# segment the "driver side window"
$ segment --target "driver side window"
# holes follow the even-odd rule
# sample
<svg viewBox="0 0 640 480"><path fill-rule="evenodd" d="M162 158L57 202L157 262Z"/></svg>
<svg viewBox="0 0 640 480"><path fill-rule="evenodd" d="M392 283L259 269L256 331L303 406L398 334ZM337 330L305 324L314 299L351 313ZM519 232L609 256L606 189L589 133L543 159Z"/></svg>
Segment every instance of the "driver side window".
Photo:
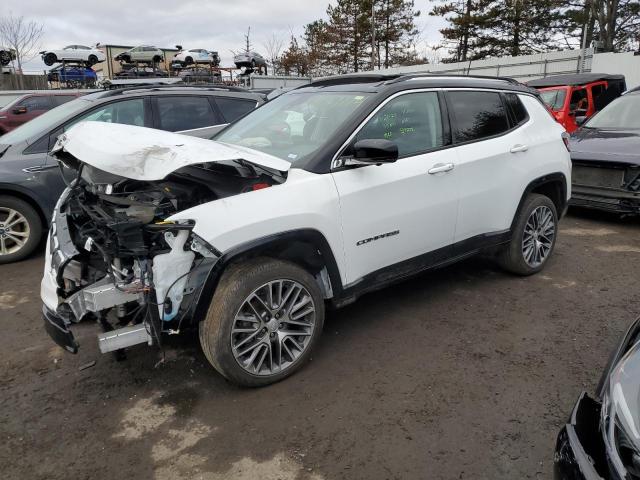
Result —
<svg viewBox="0 0 640 480"><path fill-rule="evenodd" d="M398 147L399 157L409 156L435 149L444 145L443 129L439 102L437 92L417 92L398 96L390 101L378 111L356 135L354 142L365 139L384 139L396 143Z"/></svg>
<svg viewBox="0 0 640 480"><path fill-rule="evenodd" d="M145 125L144 99L140 98L111 103L75 120L66 126L67 130L72 125L81 121L94 121L141 126Z"/></svg>
<svg viewBox="0 0 640 480"><path fill-rule="evenodd" d="M587 91L586 88L582 88L573 91L571 96L570 103L570 111L572 112L576 110L586 110L588 107Z"/></svg>

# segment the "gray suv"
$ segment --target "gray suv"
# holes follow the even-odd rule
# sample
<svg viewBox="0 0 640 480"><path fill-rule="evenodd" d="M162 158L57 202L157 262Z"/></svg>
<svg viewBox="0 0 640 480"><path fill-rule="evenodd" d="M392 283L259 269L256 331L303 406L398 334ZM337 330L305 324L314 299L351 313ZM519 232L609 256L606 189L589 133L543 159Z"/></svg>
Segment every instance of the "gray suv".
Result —
<svg viewBox="0 0 640 480"><path fill-rule="evenodd" d="M154 128L208 139L227 124L234 121L263 103L266 99L262 94L222 87L143 87L108 91L89 94L53 109L5 135L0 136L0 264L13 262L24 258L36 249L40 242L43 232L48 229L50 217L58 197L71 178L65 178L56 160L50 156L49 152L58 136L80 121L96 121L125 124Z"/></svg>

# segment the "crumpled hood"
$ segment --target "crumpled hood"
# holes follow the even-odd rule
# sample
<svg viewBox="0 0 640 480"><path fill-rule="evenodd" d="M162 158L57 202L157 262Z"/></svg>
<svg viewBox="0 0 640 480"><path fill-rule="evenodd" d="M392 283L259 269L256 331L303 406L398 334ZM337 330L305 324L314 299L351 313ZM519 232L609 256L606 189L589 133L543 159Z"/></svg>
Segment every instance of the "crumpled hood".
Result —
<svg viewBox="0 0 640 480"><path fill-rule="evenodd" d="M52 150L53 153L63 150L82 162L109 173L136 180L149 181L161 180L171 173L185 166L204 163L237 160L241 159L263 167L284 172L289 171L290 163L278 158L249 148L143 127L109 123L86 121L78 124L60 136Z"/></svg>
<svg viewBox="0 0 640 480"><path fill-rule="evenodd" d="M640 132L631 130L615 130L588 128L583 127L577 131L571 136L570 143L572 160L591 160L595 161L627 163L640 165Z"/></svg>

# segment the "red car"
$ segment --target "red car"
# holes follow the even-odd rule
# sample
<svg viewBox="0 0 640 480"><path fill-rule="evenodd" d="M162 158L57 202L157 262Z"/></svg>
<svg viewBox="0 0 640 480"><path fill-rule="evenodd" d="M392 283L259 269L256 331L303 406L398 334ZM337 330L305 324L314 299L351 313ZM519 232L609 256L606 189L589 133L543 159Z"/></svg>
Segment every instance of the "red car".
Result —
<svg viewBox="0 0 640 480"><path fill-rule="evenodd" d="M10 96L4 95L0 95L0 136L12 130L49 110L78 97L81 93L58 91L45 91L36 93L20 94ZM11 98L5 105L3 99Z"/></svg>
<svg viewBox="0 0 640 480"><path fill-rule="evenodd" d="M592 73L557 75L530 81L526 84L540 91L542 99L551 111L557 121L563 125L569 133L575 131L581 123L594 114L602 109L626 90L626 84L624 75L614 75Z"/></svg>

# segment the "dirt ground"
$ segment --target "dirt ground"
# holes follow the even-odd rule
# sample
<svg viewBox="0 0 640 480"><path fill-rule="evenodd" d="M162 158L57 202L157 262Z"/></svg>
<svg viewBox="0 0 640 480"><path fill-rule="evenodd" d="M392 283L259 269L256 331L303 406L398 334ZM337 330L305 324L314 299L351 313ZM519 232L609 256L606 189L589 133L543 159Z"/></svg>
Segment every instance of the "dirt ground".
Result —
<svg viewBox="0 0 640 480"><path fill-rule="evenodd" d="M356 304L328 314L324 335L311 363L296 375L274 386L252 391L231 386L207 364L194 336L171 341L163 354L144 346L132 349L124 363L98 353L94 324L80 325L80 354L69 355L50 341L43 330L38 292L43 256L0 268L0 477L7 479L112 479L116 478L284 480L359 479L478 479L551 478L555 436L582 389L593 391L608 354L627 325L640 313L640 222L578 212L564 219L555 255L544 272L528 279L506 275L484 259L473 259L361 298ZM95 366L80 370L94 360Z"/></svg>

